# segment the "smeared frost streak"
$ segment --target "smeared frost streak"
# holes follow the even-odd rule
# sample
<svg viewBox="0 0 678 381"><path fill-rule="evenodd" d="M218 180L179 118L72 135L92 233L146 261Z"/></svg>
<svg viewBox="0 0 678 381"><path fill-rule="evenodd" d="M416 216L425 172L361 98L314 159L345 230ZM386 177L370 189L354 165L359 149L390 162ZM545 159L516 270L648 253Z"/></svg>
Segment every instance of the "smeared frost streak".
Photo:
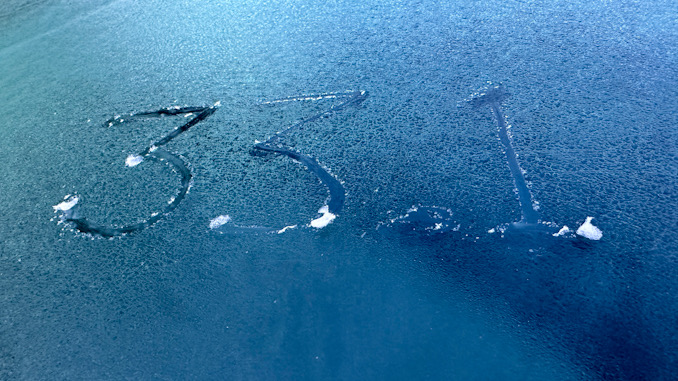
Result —
<svg viewBox="0 0 678 381"><path fill-rule="evenodd" d="M280 141L287 135L298 130L303 126L343 110L348 106L359 105L367 96L367 92L363 90L345 92L302 95L277 99L260 103L262 105L273 105L281 103L301 101L314 101L324 99L332 99L347 98L343 102L336 104L321 112L313 115L293 124L272 136L264 142L255 141L253 153L258 152L280 154L288 157L294 161L303 165L309 172L313 174L328 188L329 198L325 205L319 209L320 216L304 226L320 229L330 224L341 210L345 201L345 191L343 185L327 170L313 158L284 145ZM233 234L250 232L257 233L276 233L281 234L298 226L297 224L280 228L274 228L262 226L242 226L231 223L227 223L214 228L214 231Z"/></svg>
<svg viewBox="0 0 678 381"><path fill-rule="evenodd" d="M285 226L285 227L277 231L277 234L282 234L286 232L288 230L297 228L297 225L288 225L290 226Z"/></svg>
<svg viewBox="0 0 678 381"><path fill-rule="evenodd" d="M269 101L265 101L260 103L262 105L268 105L281 103L301 101L313 101L325 99L333 99L350 96L354 96L356 92L354 91L346 91L344 92L331 92L319 94L310 94L306 95L296 96L281 98ZM365 91L359 91L363 93Z"/></svg>
<svg viewBox="0 0 678 381"><path fill-rule="evenodd" d="M508 94L502 85L495 85L484 91L473 96L471 102L474 106L479 107L485 105L490 107L497 122L498 134L501 142L504 148L508 164L513 177L518 196L522 216L520 222L528 224L537 224L540 219L539 213L534 209L533 205L535 205L523 175L523 172L518 162L516 153L512 145L511 139L508 132L505 117L501 109L501 102L508 97Z"/></svg>
<svg viewBox="0 0 678 381"><path fill-rule="evenodd" d="M253 233L251 232L260 233L271 233L275 231L275 229L261 226L254 225L250 226L242 226L232 223L233 219L228 215L220 215L211 220L209 226L210 230L216 231L222 233ZM289 227L285 227L282 232L288 228Z"/></svg>
<svg viewBox="0 0 678 381"><path fill-rule="evenodd" d="M302 154L292 148L281 145L280 140L286 135L299 129L304 125L343 110L349 106L356 106L366 99L368 93L363 90L340 93L328 93L317 95L306 95L299 97L289 97L264 103L269 104L283 102L324 99L329 98L348 98L344 101L332 106L328 109L300 121L277 133L264 142L257 142L253 148L260 151L282 154L304 165L307 170L318 178L328 189L330 196L328 202L318 211L323 215L311 221L310 226L317 228L323 228L333 221L341 210L345 201L345 191L342 184L313 158Z"/></svg>
<svg viewBox="0 0 678 381"><path fill-rule="evenodd" d="M316 176L328 189L330 194L330 198L327 204L328 210L331 213L336 214L340 212L345 201L345 191L343 185L333 176L322 167L314 158L303 155L291 149L266 146L262 144L255 145L255 148L263 151L279 153L299 162L305 166L307 170Z"/></svg>
<svg viewBox="0 0 678 381"><path fill-rule="evenodd" d="M413 233L426 235L430 236L461 231L461 225L457 223L453 217L453 213L450 209L434 206L413 206L404 215L393 218L387 223L378 225L377 230L382 227L393 228L407 234Z"/></svg>
<svg viewBox="0 0 678 381"><path fill-rule="evenodd" d="M326 110L304 119L292 125L270 137L266 142L257 144L260 145L269 145L277 142L281 138L294 131L306 124L310 123L339 111L343 110L347 107L353 105L357 105L366 99L368 93L364 90L343 93L340 97L347 97L349 98L345 101L333 106ZM305 100L311 96L305 96L303 97L295 97L285 98L283 99L296 100ZM332 93L335 98L340 96L333 93ZM276 101L269 101L272 103Z"/></svg>
<svg viewBox="0 0 678 381"><path fill-rule="evenodd" d="M497 122L498 135L504 149L511 174L513 178L521 210L521 220L508 226L512 231L537 232L551 233L554 237L568 236L571 231L568 227L564 226L556 232L557 226L553 223L545 223L540 221L540 216L538 212L539 204L532 196L524 177L524 171L520 166L517 159L517 155L512 145L511 134L504 115L501 109L501 104L509 95L502 84L494 85L490 83L488 87L472 95L469 101L474 107L489 106ZM576 233L593 240L599 240L603 233L590 223L591 217L588 217L585 223L578 229ZM496 232L492 228L489 233Z"/></svg>

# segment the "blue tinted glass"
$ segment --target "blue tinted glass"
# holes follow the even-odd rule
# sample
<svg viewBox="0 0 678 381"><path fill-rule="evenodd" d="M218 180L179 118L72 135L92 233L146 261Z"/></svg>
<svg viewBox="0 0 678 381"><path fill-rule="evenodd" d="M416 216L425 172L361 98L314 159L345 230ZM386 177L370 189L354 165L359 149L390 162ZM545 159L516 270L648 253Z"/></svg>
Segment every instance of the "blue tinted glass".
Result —
<svg viewBox="0 0 678 381"><path fill-rule="evenodd" d="M676 1L364 0L311 1L219 0L3 0L0 11L0 380L599 380L668 380L678 378L678 79Z"/></svg>

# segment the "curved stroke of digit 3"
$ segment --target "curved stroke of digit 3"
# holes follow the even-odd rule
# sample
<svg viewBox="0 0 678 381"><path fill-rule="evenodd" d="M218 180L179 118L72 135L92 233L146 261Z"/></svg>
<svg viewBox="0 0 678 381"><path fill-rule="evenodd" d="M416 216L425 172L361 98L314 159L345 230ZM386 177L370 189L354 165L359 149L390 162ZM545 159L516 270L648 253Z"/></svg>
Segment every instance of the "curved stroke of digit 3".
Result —
<svg viewBox="0 0 678 381"><path fill-rule="evenodd" d="M306 118L273 135L267 140L263 142L257 142L254 146L254 152L273 153L284 155L303 164L307 170L317 177L329 190L329 201L318 211L323 215L311 221L309 225L314 228L323 228L333 221L341 210L345 200L345 191L343 186L340 182L312 157L305 155L281 143L282 139L289 134L299 130L305 125L326 117L343 110L350 106L356 106L363 102L368 95L367 91L360 90L346 92L317 94L283 98L262 103L263 105L290 102L329 99L344 99L343 101L323 111ZM232 224L229 216L219 216L212 220L209 227L222 232L239 232L250 229L256 232L282 232L297 225L290 226L281 229L275 228L268 228L260 226L244 227Z"/></svg>
<svg viewBox="0 0 678 381"><path fill-rule="evenodd" d="M140 231L150 226L175 209L184 198L189 190L192 173L182 158L161 148L178 136L213 114L217 109L218 103L209 107L169 107L154 111L134 113L124 117L118 116L110 119L104 123L104 127L111 127L129 121L141 118L182 115L187 116L195 114L190 120L181 126L176 128L138 154L129 156L126 161L127 166L133 166L137 165L147 158L157 161L167 162L181 175L181 183L177 195L170 200L165 208L160 213L154 213L148 218L140 222L120 227L108 226L95 223L82 216L79 209L80 196L74 195L66 196L65 200L53 208L60 214L60 221L70 225L82 233L108 238L119 236Z"/></svg>

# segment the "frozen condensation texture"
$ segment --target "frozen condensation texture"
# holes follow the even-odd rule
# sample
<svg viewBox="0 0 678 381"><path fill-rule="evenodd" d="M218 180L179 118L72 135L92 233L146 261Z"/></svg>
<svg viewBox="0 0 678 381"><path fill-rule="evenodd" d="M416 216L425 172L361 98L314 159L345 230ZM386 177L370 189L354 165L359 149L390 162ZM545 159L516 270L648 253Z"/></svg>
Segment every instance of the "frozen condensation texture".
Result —
<svg viewBox="0 0 678 381"><path fill-rule="evenodd" d="M230 216L226 215L220 215L211 220L209 224L209 228L211 229L215 229L231 221L232 220Z"/></svg>
<svg viewBox="0 0 678 381"><path fill-rule="evenodd" d="M593 217L587 217L584 223L577 229L576 233L581 236L582 236L591 240L599 240L603 237L602 231L591 223Z"/></svg>
<svg viewBox="0 0 678 381"><path fill-rule="evenodd" d="M318 209L318 213L322 214L322 216L315 219L310 222L310 226L320 229L325 227L333 221L336 217L336 215L330 212L328 206L326 205Z"/></svg>

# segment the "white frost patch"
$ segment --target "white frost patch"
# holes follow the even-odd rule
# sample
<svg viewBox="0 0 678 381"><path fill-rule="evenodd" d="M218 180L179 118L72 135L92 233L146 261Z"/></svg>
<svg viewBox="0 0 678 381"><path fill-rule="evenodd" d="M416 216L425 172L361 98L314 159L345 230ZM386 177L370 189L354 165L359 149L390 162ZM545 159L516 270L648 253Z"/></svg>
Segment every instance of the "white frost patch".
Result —
<svg viewBox="0 0 678 381"><path fill-rule="evenodd" d="M290 229L293 229L297 227L297 225L289 225L291 226L286 226L283 228L277 231L277 234L281 234L285 232Z"/></svg>
<svg viewBox="0 0 678 381"><path fill-rule="evenodd" d="M553 234L554 237L559 237L571 232L571 229L567 226L565 225L556 233Z"/></svg>
<svg viewBox="0 0 678 381"><path fill-rule="evenodd" d="M125 161L125 165L128 167L132 167L136 166L141 163L144 159L142 156L132 154L127 157Z"/></svg>
<svg viewBox="0 0 678 381"><path fill-rule="evenodd" d="M577 229L576 234L582 236L591 240L600 240L602 237L602 231L592 224L591 223L592 217L587 217L585 222Z"/></svg>
<svg viewBox="0 0 678 381"><path fill-rule="evenodd" d="M211 220L209 225L210 229L215 229L231 221L232 220L230 216L226 215L221 215Z"/></svg>
<svg viewBox="0 0 678 381"><path fill-rule="evenodd" d="M79 197L75 196L67 195L64 199L65 201L53 206L54 210L57 211L67 211L73 208L79 201Z"/></svg>
<svg viewBox="0 0 678 381"><path fill-rule="evenodd" d="M315 228L323 228L332 222L336 218L336 214L330 213L327 205L325 205L319 209L318 213L324 214L318 218L311 221L310 225Z"/></svg>

